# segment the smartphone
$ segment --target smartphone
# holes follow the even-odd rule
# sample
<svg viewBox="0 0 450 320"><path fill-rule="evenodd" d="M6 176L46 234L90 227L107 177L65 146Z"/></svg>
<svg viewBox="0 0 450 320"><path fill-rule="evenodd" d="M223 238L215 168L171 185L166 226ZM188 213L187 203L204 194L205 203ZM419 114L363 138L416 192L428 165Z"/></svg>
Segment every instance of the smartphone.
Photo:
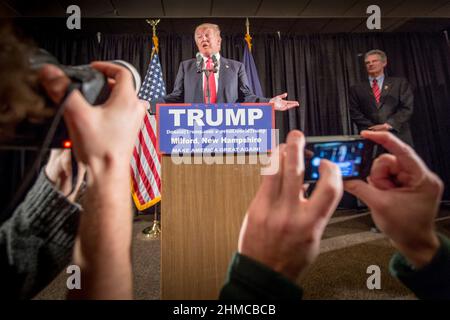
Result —
<svg viewBox="0 0 450 320"><path fill-rule="evenodd" d="M306 137L305 156L305 182L312 182L319 179L319 167L321 159L326 159L336 164L340 168L343 179L364 179L370 174L370 170L372 163L378 152L378 145L371 141L357 135L355 136L332 136L310 137Z"/></svg>

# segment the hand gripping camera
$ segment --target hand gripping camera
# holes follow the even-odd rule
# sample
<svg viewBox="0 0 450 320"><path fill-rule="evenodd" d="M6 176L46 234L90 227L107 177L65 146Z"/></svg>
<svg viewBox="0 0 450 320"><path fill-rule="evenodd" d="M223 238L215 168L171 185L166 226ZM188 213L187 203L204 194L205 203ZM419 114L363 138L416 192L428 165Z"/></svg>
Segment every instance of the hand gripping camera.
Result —
<svg viewBox="0 0 450 320"><path fill-rule="evenodd" d="M45 90L40 90L39 94L43 96L48 106L53 106L57 111L55 116L47 121L43 121L38 123L34 123L25 119L24 123L19 124L16 130L16 136L13 140L2 143L3 147L26 148L60 148L64 147L64 142L69 139L67 130L64 123L61 119L62 113L61 107L64 103L65 98L74 90L78 89L87 101L94 106L104 103L108 98L111 93L106 76L88 65L72 66L61 65L55 57L43 49L36 49L30 56L29 60L31 69L35 71L39 70L46 64L51 64L56 66L62 70L70 80L70 82L64 98L60 105L55 105L46 95ZM126 68L132 75L134 87L137 94L141 84L141 79L139 74L135 68L127 62L120 60L110 61Z"/></svg>

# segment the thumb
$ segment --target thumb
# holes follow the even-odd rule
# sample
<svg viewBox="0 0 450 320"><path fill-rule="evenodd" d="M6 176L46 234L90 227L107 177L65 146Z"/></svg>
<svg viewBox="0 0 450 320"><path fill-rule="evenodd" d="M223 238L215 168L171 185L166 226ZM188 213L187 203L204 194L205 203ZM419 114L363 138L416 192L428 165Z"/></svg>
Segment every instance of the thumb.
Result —
<svg viewBox="0 0 450 320"><path fill-rule="evenodd" d="M38 75L40 81L47 94L52 100L54 103L59 104L64 96L65 93L70 82L69 78L65 75L63 71L56 66L47 64L43 66Z"/></svg>
<svg viewBox="0 0 450 320"><path fill-rule="evenodd" d="M149 101L141 99L139 99L139 104L148 111L149 109L150 111L150 105Z"/></svg>
<svg viewBox="0 0 450 320"><path fill-rule="evenodd" d="M244 236L246 232L248 225L248 214L247 212L244 218L243 222L241 226L238 242L238 252L241 253L242 251Z"/></svg>
<svg viewBox="0 0 450 320"><path fill-rule="evenodd" d="M70 136L73 140L73 135L78 135L82 131L89 130L91 126L88 126L92 119L93 109L89 104L84 98L78 90L74 90L66 99L64 105L64 119L69 131Z"/></svg>
<svg viewBox="0 0 450 320"><path fill-rule="evenodd" d="M319 171L319 175L320 177L312 194L309 200L309 205L313 210L314 213L309 216L311 222L317 221L319 219L324 218L329 219L336 208L342 196L343 191L341 174L339 169L336 164L326 160L321 160Z"/></svg>
<svg viewBox="0 0 450 320"><path fill-rule="evenodd" d="M360 199L370 207L379 200L380 197L379 190L365 182L361 180L349 180L344 182L344 190L350 193Z"/></svg>

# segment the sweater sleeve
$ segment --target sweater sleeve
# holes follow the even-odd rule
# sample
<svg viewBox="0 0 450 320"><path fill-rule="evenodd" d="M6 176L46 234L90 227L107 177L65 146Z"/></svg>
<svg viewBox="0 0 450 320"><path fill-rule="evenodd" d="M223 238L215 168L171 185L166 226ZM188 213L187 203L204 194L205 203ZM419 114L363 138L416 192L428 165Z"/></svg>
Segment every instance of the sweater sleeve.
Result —
<svg viewBox="0 0 450 320"><path fill-rule="evenodd" d="M2 286L0 297L23 299L31 298L52 281L71 260L73 247L79 220L80 206L68 201L64 195L55 189L42 170L36 182L29 191L24 200L15 210L10 218L0 226L0 275Z"/></svg>
<svg viewBox="0 0 450 320"><path fill-rule="evenodd" d="M281 274L250 258L236 252L230 265L226 282L220 293L220 299L225 300L301 300L303 292L301 288Z"/></svg>
<svg viewBox="0 0 450 320"><path fill-rule="evenodd" d="M430 263L424 267L419 269L413 269L404 256L399 253L397 253L391 258L389 270L392 275L397 278L407 287L420 299L450 299L450 240L443 235L439 235L441 245L437 252Z"/></svg>

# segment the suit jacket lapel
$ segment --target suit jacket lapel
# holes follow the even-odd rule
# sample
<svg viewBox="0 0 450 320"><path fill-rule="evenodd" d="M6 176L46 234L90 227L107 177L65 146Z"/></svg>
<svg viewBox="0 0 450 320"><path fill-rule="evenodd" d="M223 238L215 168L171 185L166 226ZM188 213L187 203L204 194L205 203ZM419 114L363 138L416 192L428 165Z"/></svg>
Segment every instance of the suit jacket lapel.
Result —
<svg viewBox="0 0 450 320"><path fill-rule="evenodd" d="M371 85L370 86L369 81L364 81L364 87L365 89L371 97L375 100L373 93L373 91Z"/></svg>
<svg viewBox="0 0 450 320"><path fill-rule="evenodd" d="M197 68L195 60L194 60L192 65L191 67L192 71L191 71L194 75L194 102L200 103L204 102L203 87L203 73L199 72L197 72Z"/></svg>
<svg viewBox="0 0 450 320"><path fill-rule="evenodd" d="M373 106L378 107L373 92L372 88L369 82L370 81L365 81L363 85L368 94L373 105Z"/></svg>
<svg viewBox="0 0 450 320"><path fill-rule="evenodd" d="M392 87L392 82L390 78L386 77L385 78L383 82L383 87L381 92L380 101L378 108L381 108L388 94Z"/></svg>

